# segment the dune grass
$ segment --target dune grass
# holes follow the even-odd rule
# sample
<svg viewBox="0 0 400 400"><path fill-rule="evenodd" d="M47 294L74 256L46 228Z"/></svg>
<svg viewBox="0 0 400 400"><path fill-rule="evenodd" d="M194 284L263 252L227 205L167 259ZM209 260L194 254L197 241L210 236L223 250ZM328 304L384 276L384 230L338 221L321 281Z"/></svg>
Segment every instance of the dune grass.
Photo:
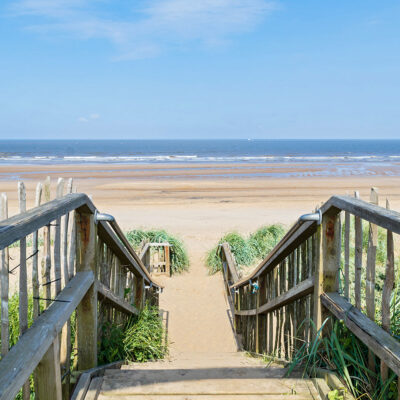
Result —
<svg viewBox="0 0 400 400"><path fill-rule="evenodd" d="M172 247L170 248L171 266L171 274L177 274L189 269L189 259L185 248L182 241L178 238L169 234L164 230L132 230L125 233L128 240L137 252L140 252L143 243L148 242L159 243L168 242Z"/></svg>
<svg viewBox="0 0 400 400"><path fill-rule="evenodd" d="M219 254L219 245L225 242L229 243L232 252L235 258L238 268L251 266L256 262L261 260L268 254L284 235L285 231L282 225L274 224L276 225L263 226L246 238L236 232L232 232L225 235L218 241L218 245L213 248L207 253L206 264L210 274L214 274L222 270L222 263Z"/></svg>
<svg viewBox="0 0 400 400"><path fill-rule="evenodd" d="M323 323L321 328L315 333L314 338L310 343L303 343L288 368L288 377L297 366L302 365L305 373L312 377L317 376L317 368L324 368L335 372L355 398L361 398L379 400L397 398L397 376L392 372L389 373L389 377L387 381L383 382L380 376L379 369L379 362L376 363L376 370L373 371L368 368L368 348L347 329L342 321L327 318ZM322 335L323 330L330 333L327 335Z"/></svg>
<svg viewBox="0 0 400 400"><path fill-rule="evenodd" d="M107 364L116 361L124 360L132 362L145 362L151 360L163 359L167 351L167 346L164 340L164 330L158 308L147 305L140 311L139 315L131 317L127 322L121 324L107 323L103 324L102 329L102 335L99 349L98 360L100 365Z"/></svg>

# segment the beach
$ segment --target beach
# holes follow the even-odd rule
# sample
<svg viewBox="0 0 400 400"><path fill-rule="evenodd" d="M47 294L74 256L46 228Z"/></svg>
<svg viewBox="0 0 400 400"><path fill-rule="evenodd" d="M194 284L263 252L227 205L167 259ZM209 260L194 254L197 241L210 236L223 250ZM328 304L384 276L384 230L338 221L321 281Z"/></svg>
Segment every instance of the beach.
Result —
<svg viewBox="0 0 400 400"><path fill-rule="evenodd" d="M299 165L243 164L207 164L173 165L169 164L125 165L60 165L0 166L0 182L1 190L9 195L10 215L17 213L17 181L22 179L27 189L27 208L34 206L34 192L37 182L42 181L49 175L52 180L52 191L55 196L55 187L58 177L68 178L72 177L77 190L91 195L95 204L101 211L113 214L124 229L140 228L163 228L181 236L184 240L188 238L196 238L202 242L212 243L227 231L236 230L244 233L251 232L263 224L282 223L288 226L294 222L299 215L309 212L333 195L353 195L355 190L359 191L361 198L368 199L370 187L377 187L383 204L386 197L390 200L392 209L400 209L400 176L364 176L322 177L300 173L308 168L306 164ZM274 169L276 174L280 174L289 169L298 176L283 177L254 176L254 168L264 171ZM315 165L311 165L309 170L315 170Z"/></svg>
<svg viewBox="0 0 400 400"><path fill-rule="evenodd" d="M73 165L0 166L0 186L2 192L7 192L9 199L10 215L17 213L17 182L20 178L27 187L27 207L33 207L35 186L39 180L43 182L47 175L51 177L53 198L58 177L73 177L76 190L90 195L98 210L114 215L123 230L138 229L164 229L182 239L188 251L191 265L189 272L172 278L156 278L166 285L166 289L160 300L162 310L168 311L170 351L174 357L181 352L235 351L233 336L227 317L227 307L223 296L224 290L220 274L209 277L205 265L205 256L224 234L231 231L237 231L245 235L264 225L280 223L288 228L302 214L310 212L334 195L353 195L355 190L359 190L361 198L368 199L371 186L378 187L382 206L387 196L393 209L400 210L400 177L374 176L320 177L300 174L296 177L275 178L256 176L250 171L256 166L236 164L221 164L174 165ZM299 166L282 165L281 169L291 168L292 172L298 172ZM257 164L257 168L268 169L272 166ZM206 326L215 326L215 330L211 333ZM221 176L221 168L228 172L226 176ZM15 287L16 281L11 277L11 286ZM273 166L280 173L279 166ZM305 164L301 168L308 169Z"/></svg>

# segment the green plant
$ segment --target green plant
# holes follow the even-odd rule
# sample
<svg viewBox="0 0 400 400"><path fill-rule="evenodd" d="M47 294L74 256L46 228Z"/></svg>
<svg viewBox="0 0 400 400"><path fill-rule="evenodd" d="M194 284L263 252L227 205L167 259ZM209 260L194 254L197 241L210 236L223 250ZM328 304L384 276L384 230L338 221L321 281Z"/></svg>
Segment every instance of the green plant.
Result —
<svg viewBox="0 0 400 400"><path fill-rule="evenodd" d="M99 343L98 349L98 361L99 365L107 364L116 361L123 360L125 356L123 340L125 335L124 331L124 327L122 324L118 325L110 322L105 322L101 327L101 339Z"/></svg>
<svg viewBox="0 0 400 400"><path fill-rule="evenodd" d="M219 245L225 242L229 244L233 255L234 255L238 268L251 266L255 262L265 257L275 246L283 236L285 232L284 228L280 225L272 225L268 226L262 227L255 232L247 239L235 232L228 233L220 239L217 246L213 248L207 253L206 262L210 275L222 270L222 262L219 253Z"/></svg>
<svg viewBox="0 0 400 400"><path fill-rule="evenodd" d="M151 230L147 231L141 230L131 230L126 233L126 236L131 245L139 252L144 242L163 243L169 243L171 246L170 250L171 264L171 273L180 273L188 269L189 265L189 259L187 253L181 240L163 230Z"/></svg>
<svg viewBox="0 0 400 400"><path fill-rule="evenodd" d="M146 305L136 318L132 319L124 333L123 346L124 344L125 359L129 361L143 362L149 360L154 360L162 358L165 356L167 350L166 345L164 342L164 331L158 308Z"/></svg>
<svg viewBox="0 0 400 400"><path fill-rule="evenodd" d="M308 373L312 377L317 375L317 368L325 368L336 372L338 376L356 398L360 397L381 400L388 398L392 398L397 391L397 387L395 381L396 376L392 372L387 382L382 382L378 371L371 371L368 367L368 348L349 331L344 325L342 321L327 318L323 323L320 329L316 331L315 326L311 320L311 324L314 329L314 338L310 343L304 342L298 350L288 368L287 375L290 375L296 366L303 365L304 369L304 373Z"/></svg>
<svg viewBox="0 0 400 400"><path fill-rule="evenodd" d="M264 258L276 245L280 241L283 236L285 232L284 228L280 225L274 224L275 225L266 226L259 228L255 233L251 234L249 240L249 244L257 258Z"/></svg>

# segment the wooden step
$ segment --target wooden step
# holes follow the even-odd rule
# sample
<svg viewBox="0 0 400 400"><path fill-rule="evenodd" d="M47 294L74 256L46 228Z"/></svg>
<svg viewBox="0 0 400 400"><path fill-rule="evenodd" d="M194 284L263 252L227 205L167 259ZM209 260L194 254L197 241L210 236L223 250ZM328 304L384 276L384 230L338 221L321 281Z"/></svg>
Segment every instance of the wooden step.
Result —
<svg viewBox="0 0 400 400"><path fill-rule="evenodd" d="M231 374L230 371L225 371L225 378L219 373L219 378L211 377L212 372L191 370L192 371L184 371L178 370L172 371L161 370L157 371L129 371L130 373L113 374L104 376L100 394L104 396L116 395L135 396L145 395L149 396L182 395L200 396L243 395L293 395L298 394L310 396L309 381L301 379L286 379L268 378L260 377L258 372L254 378L243 370L243 375L235 374ZM157 372L152 374L149 372Z"/></svg>
<svg viewBox="0 0 400 400"><path fill-rule="evenodd" d="M141 399L146 400L311 400L309 399L316 400L319 398L317 397L313 397L309 394L301 395L302 394L290 395L275 395L277 394L269 395L221 395L213 396L208 394L206 395L144 395L110 395L100 394L97 400L137 400Z"/></svg>

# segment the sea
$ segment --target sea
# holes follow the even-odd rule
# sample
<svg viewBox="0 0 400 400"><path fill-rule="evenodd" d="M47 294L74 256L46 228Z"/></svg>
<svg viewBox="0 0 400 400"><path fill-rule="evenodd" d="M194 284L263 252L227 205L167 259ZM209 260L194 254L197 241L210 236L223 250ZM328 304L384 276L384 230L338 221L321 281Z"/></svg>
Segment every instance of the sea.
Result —
<svg viewBox="0 0 400 400"><path fill-rule="evenodd" d="M260 140L245 139L241 140L34 140L0 140L0 165L49 165L60 164L64 165L117 164L168 164L162 168L168 168L168 165L187 164L189 169L195 164L251 164L268 165L276 170L260 172L261 176L336 176L357 175L362 176L375 175L400 176L400 140ZM302 171L297 170L302 165ZM260 175L254 172L254 176Z"/></svg>
<svg viewBox="0 0 400 400"><path fill-rule="evenodd" d="M34 140L0 140L0 164L63 164L110 163L114 164L155 163L236 163L282 163L345 162L383 163L400 162L400 140L257 140L246 139L242 140Z"/></svg>

